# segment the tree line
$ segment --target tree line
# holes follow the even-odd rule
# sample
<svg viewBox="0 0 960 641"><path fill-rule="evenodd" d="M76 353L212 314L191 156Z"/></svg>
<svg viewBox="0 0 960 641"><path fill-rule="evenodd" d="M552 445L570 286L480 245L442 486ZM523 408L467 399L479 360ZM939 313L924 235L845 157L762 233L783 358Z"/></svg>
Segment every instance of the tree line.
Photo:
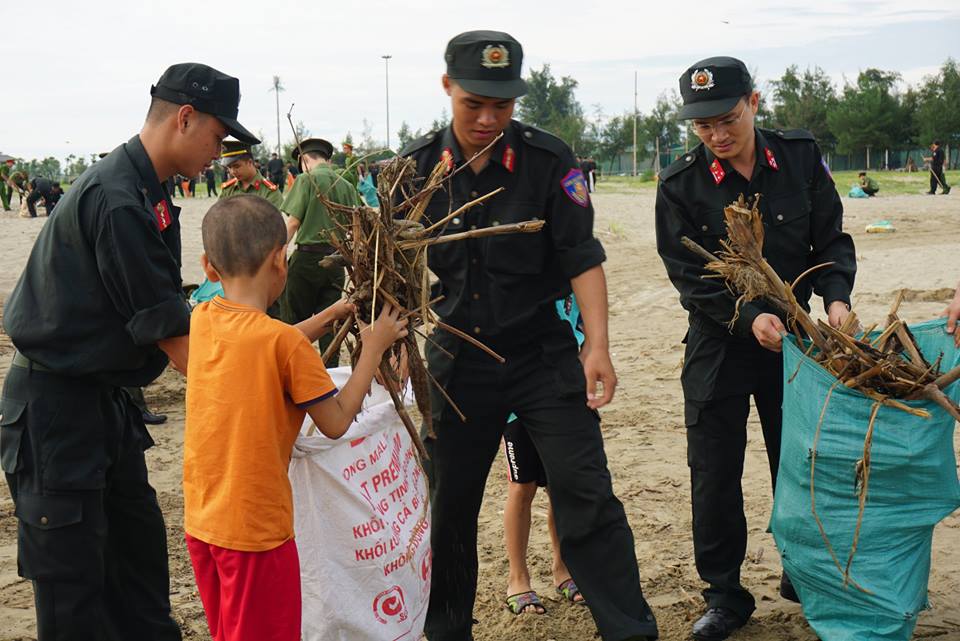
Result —
<svg viewBox="0 0 960 641"><path fill-rule="evenodd" d="M925 148L935 139L950 147L960 146L960 64L949 58L935 74L925 77L917 86L905 86L898 72L870 68L859 73L855 81L836 86L824 70L818 67L802 70L796 65L789 66L780 77L761 89L761 105L756 120L757 126L776 129L802 128L813 132L825 153L856 154L873 151L876 167L882 152ZM598 108L588 115L575 95L578 81L571 76L555 77L548 63L539 69L532 69L527 78L529 92L517 102L516 118L547 130L562 138L578 154L607 162L629 152L633 146L634 124L636 119L637 161L650 159L658 146L663 151L696 144L698 140L683 122L677 120L676 115L682 103L676 90L662 92L650 111L607 116ZM405 121L398 133L400 148L424 132L412 130ZM448 124L444 113L426 131L438 129Z"/></svg>

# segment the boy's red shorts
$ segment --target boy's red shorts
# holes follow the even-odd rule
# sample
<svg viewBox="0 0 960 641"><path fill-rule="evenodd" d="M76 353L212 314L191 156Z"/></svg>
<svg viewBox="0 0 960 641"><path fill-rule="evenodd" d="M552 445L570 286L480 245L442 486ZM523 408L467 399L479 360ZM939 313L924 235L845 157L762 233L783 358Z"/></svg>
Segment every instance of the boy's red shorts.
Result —
<svg viewBox="0 0 960 641"><path fill-rule="evenodd" d="M302 607L299 560L296 545L292 539L272 550L261 552L246 552L227 549L206 543L187 534L186 538L197 584L213 641L299 641L301 634L301 615Z"/></svg>

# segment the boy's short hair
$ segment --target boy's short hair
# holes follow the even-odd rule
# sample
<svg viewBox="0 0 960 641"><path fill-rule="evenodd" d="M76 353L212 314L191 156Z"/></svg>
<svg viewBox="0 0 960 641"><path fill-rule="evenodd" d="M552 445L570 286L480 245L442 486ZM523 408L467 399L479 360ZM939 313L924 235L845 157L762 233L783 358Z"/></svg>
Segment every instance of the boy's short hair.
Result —
<svg viewBox="0 0 960 641"><path fill-rule="evenodd" d="M861 176L865 176L866 174L866 172L864 171L862 171L857 175Z"/></svg>
<svg viewBox="0 0 960 641"><path fill-rule="evenodd" d="M240 195L216 202L203 218L201 231L204 251L209 261L222 277L254 276L272 251L285 244L287 240L287 231L282 215L276 207L261 197L250 195Z"/></svg>

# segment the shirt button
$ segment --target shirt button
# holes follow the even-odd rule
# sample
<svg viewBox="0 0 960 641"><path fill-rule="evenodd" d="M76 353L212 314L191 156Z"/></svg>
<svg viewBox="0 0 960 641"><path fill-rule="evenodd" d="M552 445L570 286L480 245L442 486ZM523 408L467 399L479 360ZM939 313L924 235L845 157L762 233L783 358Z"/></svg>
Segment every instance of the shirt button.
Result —
<svg viewBox="0 0 960 641"><path fill-rule="evenodd" d="M476 225L471 225L470 228L472 230L476 230Z"/></svg>
<svg viewBox="0 0 960 641"><path fill-rule="evenodd" d="M44 516L43 515L40 519L40 523L43 525L47 525L48 523L48 517Z"/></svg>
<svg viewBox="0 0 960 641"><path fill-rule="evenodd" d="M701 229L703 232L707 232L709 228L707 225L703 225L701 228Z"/></svg>
<svg viewBox="0 0 960 641"><path fill-rule="evenodd" d="M531 131L528 130L524 132L524 136L529 139L530 138L532 138L533 134Z"/></svg>
<svg viewBox="0 0 960 641"><path fill-rule="evenodd" d="M687 154L684 158L685 161L687 162L691 161L693 157L692 156L692 155Z"/></svg>
<svg viewBox="0 0 960 641"><path fill-rule="evenodd" d="M474 333L476 334L480 334L481 332L481 328L478 326L477 326L473 328Z"/></svg>
<svg viewBox="0 0 960 641"><path fill-rule="evenodd" d="M478 293L474 293L472 296L473 299L475 300L479 300L480 296Z"/></svg>
<svg viewBox="0 0 960 641"><path fill-rule="evenodd" d="M776 217L778 221L783 221L784 217L783 214L778 214Z"/></svg>
<svg viewBox="0 0 960 641"><path fill-rule="evenodd" d="M470 194L471 198L475 198L478 197L478 192L476 191L471 191Z"/></svg>
<svg viewBox="0 0 960 641"><path fill-rule="evenodd" d="M493 221L492 222L492 226L498 226L502 223L499 222L501 221L495 220Z"/></svg>
<svg viewBox="0 0 960 641"><path fill-rule="evenodd" d="M538 218L540 217L534 216L530 219L533 221L537 221L541 220Z"/></svg>
<svg viewBox="0 0 960 641"><path fill-rule="evenodd" d="M472 258L471 261L471 263L475 265L478 264L478 259L476 258Z"/></svg>
<svg viewBox="0 0 960 641"><path fill-rule="evenodd" d="M455 217L451 222L455 225L459 225L461 221L459 217Z"/></svg>

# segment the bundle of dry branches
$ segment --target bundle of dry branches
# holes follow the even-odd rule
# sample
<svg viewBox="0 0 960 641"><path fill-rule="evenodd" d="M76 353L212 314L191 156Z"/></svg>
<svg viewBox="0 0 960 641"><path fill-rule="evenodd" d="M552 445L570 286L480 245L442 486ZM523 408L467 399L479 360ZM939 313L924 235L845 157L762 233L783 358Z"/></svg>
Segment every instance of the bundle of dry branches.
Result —
<svg viewBox="0 0 960 641"><path fill-rule="evenodd" d="M924 358L907 326L897 315L903 299L903 291L899 292L886 317L882 331L874 337L877 324L863 331L856 314L852 311L840 327L835 328L821 321L815 322L797 301L794 291L798 283L809 274L833 263L826 263L810 268L791 283L783 281L762 256L764 229L758 206L760 196L756 195L749 205L742 196L724 210L728 238L721 240L721 251L715 256L687 237L680 239L683 244L706 261L706 268L714 273L704 278L722 278L731 292L738 297L733 323L743 302L763 298L784 311L800 348L804 349L801 336L806 335L812 343L805 353L838 380L828 394L821 412L812 450L810 485L812 513L831 557L845 581L863 592L869 592L852 579L850 572L861 529L869 486L872 437L879 408L882 404L919 417L930 418L929 412L906 404L901 401L926 399L936 403L960 421L960 410L942 390L960 378L960 367L941 374L942 354L931 364ZM866 432L862 456L854 467L854 485L859 507L851 548L845 565L841 565L816 510L815 483L817 444L832 393L839 385L858 390L874 402Z"/></svg>
<svg viewBox="0 0 960 641"><path fill-rule="evenodd" d="M416 180L416 161L398 156L382 169L378 177L379 208L345 206L331 201L317 188L317 197L331 213L340 230L330 240L336 252L320 261L323 267L344 267L348 273L347 296L357 307L356 316L341 324L324 355L324 359L337 352L346 340L354 366L362 349L357 318L373 324L384 302L397 309L410 321L411 332L385 353L379 368L379 379L389 392L397 411L422 457L427 455L411 418L404 407L401 389L405 376L409 375L416 402L429 434L433 436L429 386L435 386L463 421L467 419L428 370L416 337L433 343L430 336L436 327L476 346L502 363L503 358L471 336L441 321L431 309L429 277L426 254L431 245L502 234L539 232L544 221L532 221L481 228L461 233L440 235L450 221L503 190L498 189L473 200L454 210L450 207L442 219L424 225L424 213L434 194L447 186L451 179L483 154L486 148L455 170L450 170L446 160L441 160L423 181ZM451 354L434 343L443 352L452 358Z"/></svg>
<svg viewBox="0 0 960 641"><path fill-rule="evenodd" d="M883 404L919 416L930 417L925 410L911 407L899 401L925 398L934 401L960 420L960 410L941 390L960 377L960 368L945 374L940 373L941 354L932 365L925 360L907 326L897 315L903 296L901 291L891 308L880 334L872 338L876 325L862 332L856 313L852 311L840 328L834 328L821 321L815 322L793 295L797 284L810 273L832 264L826 263L810 268L791 283L783 281L762 256L764 230L758 206L759 194L750 206L742 196L723 211L729 237L720 241L722 250L715 256L688 238L682 238L683 244L706 260L706 268L714 273L706 278L722 278L737 298L737 311L742 303L762 298L784 311L799 346L802 335L812 340L807 354L844 384Z"/></svg>

